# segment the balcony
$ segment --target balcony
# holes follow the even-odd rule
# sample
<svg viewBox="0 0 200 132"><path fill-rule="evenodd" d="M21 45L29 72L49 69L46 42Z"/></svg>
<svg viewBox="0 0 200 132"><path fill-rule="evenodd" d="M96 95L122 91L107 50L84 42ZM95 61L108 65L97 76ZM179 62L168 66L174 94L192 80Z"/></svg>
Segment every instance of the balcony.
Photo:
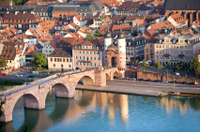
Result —
<svg viewBox="0 0 200 132"><path fill-rule="evenodd" d="M183 54L179 54L179 57L183 57L185 55Z"/></svg>
<svg viewBox="0 0 200 132"><path fill-rule="evenodd" d="M82 60L81 62L84 63L91 63L91 61Z"/></svg>
<svg viewBox="0 0 200 132"><path fill-rule="evenodd" d="M170 54L164 54L165 58L166 57L170 56Z"/></svg>

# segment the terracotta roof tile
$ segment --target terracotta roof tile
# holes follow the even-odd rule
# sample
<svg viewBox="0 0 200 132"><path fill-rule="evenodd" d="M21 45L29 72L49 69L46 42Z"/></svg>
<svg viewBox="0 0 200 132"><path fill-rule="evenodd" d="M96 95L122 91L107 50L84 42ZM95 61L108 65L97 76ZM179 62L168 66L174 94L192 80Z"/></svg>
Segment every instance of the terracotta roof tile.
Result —
<svg viewBox="0 0 200 132"><path fill-rule="evenodd" d="M36 49L35 45L33 45L29 47L24 54L26 55L30 54L34 54L37 53L37 47Z"/></svg>

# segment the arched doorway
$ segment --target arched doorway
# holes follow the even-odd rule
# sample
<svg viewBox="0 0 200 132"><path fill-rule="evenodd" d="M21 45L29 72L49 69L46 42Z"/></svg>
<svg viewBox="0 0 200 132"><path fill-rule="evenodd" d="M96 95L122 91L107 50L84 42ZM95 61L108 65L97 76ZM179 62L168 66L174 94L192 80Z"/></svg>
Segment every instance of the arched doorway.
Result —
<svg viewBox="0 0 200 132"><path fill-rule="evenodd" d="M114 67L116 66L116 57L112 57L111 60L111 66Z"/></svg>

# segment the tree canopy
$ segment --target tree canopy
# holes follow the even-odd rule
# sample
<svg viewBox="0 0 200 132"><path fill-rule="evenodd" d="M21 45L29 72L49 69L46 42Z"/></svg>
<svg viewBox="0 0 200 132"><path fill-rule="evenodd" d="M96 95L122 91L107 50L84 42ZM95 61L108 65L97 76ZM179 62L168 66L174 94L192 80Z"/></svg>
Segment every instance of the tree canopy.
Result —
<svg viewBox="0 0 200 132"><path fill-rule="evenodd" d="M2 57L0 59L0 67L6 67L7 65L7 64L6 60Z"/></svg>
<svg viewBox="0 0 200 132"><path fill-rule="evenodd" d="M166 66L165 64L165 69L170 69L170 64L168 60Z"/></svg>
<svg viewBox="0 0 200 132"><path fill-rule="evenodd" d="M36 53L34 56L33 60L32 60L31 64L33 67L37 66L41 69L45 67L46 65L47 67L47 61L45 55L46 54L40 53Z"/></svg>
<svg viewBox="0 0 200 132"><path fill-rule="evenodd" d="M91 35L93 34L88 34L86 37L86 39L95 39L95 36Z"/></svg>
<svg viewBox="0 0 200 132"><path fill-rule="evenodd" d="M179 70L183 70L184 72L185 68L185 64L181 59L180 63L175 67Z"/></svg>
<svg viewBox="0 0 200 132"><path fill-rule="evenodd" d="M157 61L155 64L155 68L159 69L158 70L162 68L162 64L161 66L160 61Z"/></svg>
<svg viewBox="0 0 200 132"><path fill-rule="evenodd" d="M13 2L13 4L18 5L23 5L24 3L24 1L22 0L12 0ZM11 1L9 0L0 0L1 2L6 1Z"/></svg>
<svg viewBox="0 0 200 132"><path fill-rule="evenodd" d="M190 70L194 71L196 71L194 70L198 68L200 64L198 59L195 57L189 62L189 66Z"/></svg>
<svg viewBox="0 0 200 132"><path fill-rule="evenodd" d="M95 32L95 36L98 37L102 37L103 36L103 32L102 34L101 31L97 29Z"/></svg>
<svg viewBox="0 0 200 132"><path fill-rule="evenodd" d="M138 33L135 29L132 33L132 36L137 36L138 34Z"/></svg>
<svg viewBox="0 0 200 132"><path fill-rule="evenodd" d="M140 65L144 70L148 65L148 63L146 63L146 59L143 59L142 63Z"/></svg>
<svg viewBox="0 0 200 132"><path fill-rule="evenodd" d="M195 72L195 74L200 75L200 64L199 60L195 57L190 61L189 65L189 69Z"/></svg>

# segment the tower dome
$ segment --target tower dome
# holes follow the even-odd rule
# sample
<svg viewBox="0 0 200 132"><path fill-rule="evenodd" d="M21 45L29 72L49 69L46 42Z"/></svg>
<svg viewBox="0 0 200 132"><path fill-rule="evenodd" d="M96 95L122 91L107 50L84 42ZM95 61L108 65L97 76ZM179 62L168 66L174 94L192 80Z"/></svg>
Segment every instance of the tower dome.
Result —
<svg viewBox="0 0 200 132"><path fill-rule="evenodd" d="M120 31L118 35L118 38L125 38L125 37L122 31L121 26L120 27Z"/></svg>
<svg viewBox="0 0 200 132"><path fill-rule="evenodd" d="M104 38L111 38L112 37L110 31L109 33L109 28L107 26L107 31L104 36Z"/></svg>

